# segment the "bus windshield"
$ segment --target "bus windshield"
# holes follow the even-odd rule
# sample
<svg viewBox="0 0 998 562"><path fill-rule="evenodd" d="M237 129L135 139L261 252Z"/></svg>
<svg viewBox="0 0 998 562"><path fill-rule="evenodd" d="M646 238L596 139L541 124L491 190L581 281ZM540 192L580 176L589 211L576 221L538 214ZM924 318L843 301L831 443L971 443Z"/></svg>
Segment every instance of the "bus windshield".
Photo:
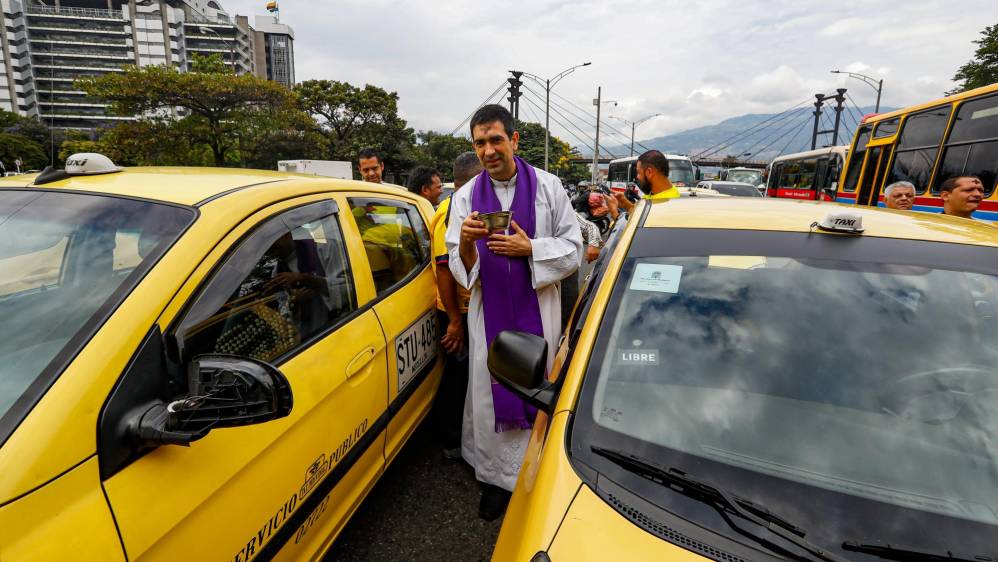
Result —
<svg viewBox="0 0 998 562"><path fill-rule="evenodd" d="M694 173L692 165L690 161L685 159L677 159L669 158L669 180L677 187L691 186L695 184L694 177Z"/></svg>

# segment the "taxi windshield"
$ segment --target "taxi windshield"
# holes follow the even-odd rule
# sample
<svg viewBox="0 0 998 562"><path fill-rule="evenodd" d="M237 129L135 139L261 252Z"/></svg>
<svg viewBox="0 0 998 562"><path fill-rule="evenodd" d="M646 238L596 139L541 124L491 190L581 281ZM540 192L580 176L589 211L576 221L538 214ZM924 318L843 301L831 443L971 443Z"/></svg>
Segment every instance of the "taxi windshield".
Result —
<svg viewBox="0 0 998 562"><path fill-rule="evenodd" d="M93 195L23 190L0 190L0 421L0 443L9 426L17 423L15 405L30 409L31 397L45 391L46 376L55 377L76 348L86 342L99 326L103 317L124 298L149 267L179 235L195 216L192 210L147 202Z"/></svg>
<svg viewBox="0 0 998 562"><path fill-rule="evenodd" d="M755 255L704 255L661 257L659 252L625 261L586 379L590 401L579 406L592 428L592 446L624 448L662 464L689 471L782 513L834 546L861 536L901 542L895 531L933 528L928 536L958 547L974 536L979 546L998 533L998 279L992 274L901 263ZM905 525L875 528L869 519L906 520ZM906 243L934 249L952 245L893 241L892 249ZM805 246L821 235L792 234ZM794 504L793 494L807 494L807 508ZM842 241L857 248L871 240ZM993 250L979 256L993 259Z"/></svg>

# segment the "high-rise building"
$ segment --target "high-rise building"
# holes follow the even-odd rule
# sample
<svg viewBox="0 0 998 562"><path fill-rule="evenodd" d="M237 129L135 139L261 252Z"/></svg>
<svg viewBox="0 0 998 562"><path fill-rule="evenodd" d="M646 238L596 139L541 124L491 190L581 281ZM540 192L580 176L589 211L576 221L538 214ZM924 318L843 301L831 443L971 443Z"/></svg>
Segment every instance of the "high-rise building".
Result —
<svg viewBox="0 0 998 562"><path fill-rule="evenodd" d="M74 79L122 71L123 66L171 65L183 71L189 70L194 55L217 55L238 74L252 73L291 86L294 82L293 31L273 18L260 18L265 29L253 30L245 16L230 16L216 0L0 0L3 28L0 38L0 109L40 118L56 127L89 129L131 118L108 115L106 104L89 98L74 86Z"/></svg>
<svg viewBox="0 0 998 562"><path fill-rule="evenodd" d="M255 60L258 75L281 83L291 87L295 83L294 62L294 33L291 27L278 22L276 18L271 16L256 16L254 24L255 34Z"/></svg>

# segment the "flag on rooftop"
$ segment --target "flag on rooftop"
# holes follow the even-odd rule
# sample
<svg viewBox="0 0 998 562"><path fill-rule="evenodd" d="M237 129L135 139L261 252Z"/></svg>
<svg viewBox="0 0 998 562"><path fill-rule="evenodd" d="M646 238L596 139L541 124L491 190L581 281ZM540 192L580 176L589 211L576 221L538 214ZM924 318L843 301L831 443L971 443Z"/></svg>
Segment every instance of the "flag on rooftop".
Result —
<svg viewBox="0 0 998 562"><path fill-rule="evenodd" d="M268 12L274 13L279 11L278 4L279 3L275 1L271 1L266 4L266 8Z"/></svg>

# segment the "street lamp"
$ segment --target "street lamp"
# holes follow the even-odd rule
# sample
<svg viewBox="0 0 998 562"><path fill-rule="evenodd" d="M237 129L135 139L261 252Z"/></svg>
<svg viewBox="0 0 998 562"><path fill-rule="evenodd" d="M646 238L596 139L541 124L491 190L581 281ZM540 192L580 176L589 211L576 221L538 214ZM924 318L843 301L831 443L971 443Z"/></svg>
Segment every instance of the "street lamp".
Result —
<svg viewBox="0 0 998 562"><path fill-rule="evenodd" d="M198 26L198 30L203 34L212 33L221 40L223 44L230 52L231 61L233 69L233 74L238 74L236 57L234 48L225 38L212 28L205 26Z"/></svg>
<svg viewBox="0 0 998 562"><path fill-rule="evenodd" d="M592 180L593 184L596 184L599 171L598 166L599 150L600 120L601 107L603 104L612 103L617 107L617 101L613 100L601 100L601 87L598 87L597 97L593 99L593 104L596 108L596 125L593 163Z"/></svg>
<svg viewBox="0 0 998 562"><path fill-rule="evenodd" d="M865 83L873 88L877 93L875 112L879 113L879 109L882 91L883 79L878 80L872 77L859 73L835 70L831 70L830 73L839 74L846 74Z"/></svg>
<svg viewBox="0 0 998 562"><path fill-rule="evenodd" d="M653 118L662 115L659 113L648 116L635 122L632 122L626 119L618 117L612 116L610 117L619 120L630 125L632 129L631 137L630 152L630 156L634 156L634 147L635 131L636 127L649 120Z"/></svg>
<svg viewBox="0 0 998 562"><path fill-rule="evenodd" d="M549 79L544 79L538 76L528 72L523 72L523 74L531 78L540 84L544 85L546 94L545 103L545 149L544 168L546 172L549 167L549 141L550 135L549 131L550 113L550 94L551 90L559 81L579 68L591 65L591 62L587 62L570 67L562 71Z"/></svg>

